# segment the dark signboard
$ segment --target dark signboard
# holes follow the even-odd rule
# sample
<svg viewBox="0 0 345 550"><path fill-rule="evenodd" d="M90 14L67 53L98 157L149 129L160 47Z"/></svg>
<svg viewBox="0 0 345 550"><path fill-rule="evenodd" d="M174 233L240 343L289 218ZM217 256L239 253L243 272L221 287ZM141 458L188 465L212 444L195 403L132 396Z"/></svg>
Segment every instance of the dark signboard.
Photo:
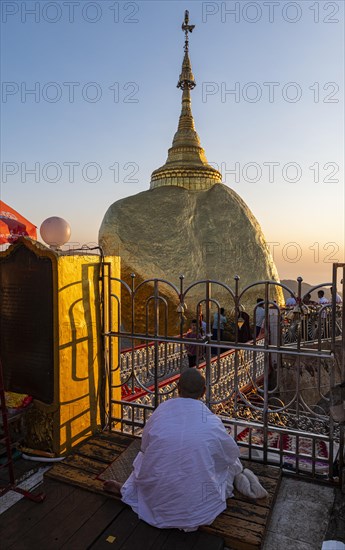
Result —
<svg viewBox="0 0 345 550"><path fill-rule="evenodd" d="M53 287L52 264L50 258L40 257L23 245L17 245L8 256L0 257L0 353L4 371L5 389L9 391L28 394L46 403L53 403L54 381L53 310Z"/></svg>

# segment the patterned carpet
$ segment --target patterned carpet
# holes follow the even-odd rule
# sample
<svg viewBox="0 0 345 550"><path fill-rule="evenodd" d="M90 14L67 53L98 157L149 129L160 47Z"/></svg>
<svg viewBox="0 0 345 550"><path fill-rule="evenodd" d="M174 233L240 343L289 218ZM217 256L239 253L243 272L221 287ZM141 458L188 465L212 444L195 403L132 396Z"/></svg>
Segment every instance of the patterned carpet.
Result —
<svg viewBox="0 0 345 550"><path fill-rule="evenodd" d="M268 432L268 451L273 450L278 450L282 445L283 453L283 467L295 469L296 465L296 458L297 442L296 437L288 434L280 434L272 432ZM304 437L299 437L298 446L298 452L300 457L299 462L299 469L302 471L312 471L313 456L312 439ZM324 441L320 440L315 442L315 453L314 457L316 473L323 475L328 474L328 465L327 461L329 456L329 452L327 444ZM263 431L260 429L252 429L251 441L252 445L263 446ZM239 442L249 442L249 427L236 436Z"/></svg>
<svg viewBox="0 0 345 550"><path fill-rule="evenodd" d="M129 476L132 471L132 466L133 462L137 455L140 450L141 443L141 439L137 438L126 448L102 473L97 476L97 479L104 480L115 480L124 483Z"/></svg>

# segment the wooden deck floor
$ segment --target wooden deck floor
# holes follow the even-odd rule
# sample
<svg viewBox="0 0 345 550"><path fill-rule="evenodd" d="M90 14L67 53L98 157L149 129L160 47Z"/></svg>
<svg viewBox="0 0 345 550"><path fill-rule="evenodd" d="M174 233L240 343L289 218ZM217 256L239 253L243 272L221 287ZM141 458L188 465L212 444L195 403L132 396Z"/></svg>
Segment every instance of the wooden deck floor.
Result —
<svg viewBox="0 0 345 550"><path fill-rule="evenodd" d="M39 548L53 550L104 550L206 550L221 550L224 542L218 537L199 532L185 534L176 530L158 530L141 521L129 508L119 501L63 483L48 479L44 481L43 488L47 498L41 503L36 503L23 499L0 516L1 550L35 550Z"/></svg>
<svg viewBox="0 0 345 550"><path fill-rule="evenodd" d="M238 493L235 494L235 498L228 500L227 510L219 516L211 526L205 527L195 535L198 546L193 548L203 548L202 536L207 534L216 536L216 540L224 539L226 546L236 550L255 550L260 549L263 543L267 526L279 487L281 476L281 472L279 468L246 462L246 466L256 473L269 494L268 498L253 503ZM54 465L52 469L47 472L46 477L57 481L64 482L89 491L101 494L104 499L103 482L96 477L118 456L124 451L133 440L133 437L115 433L110 434L102 433L89 439L78 447L72 455L62 462ZM122 523L134 522L131 528L135 532L145 531L154 529L157 535L154 545L158 550L164 532L153 528L140 521L132 511L126 508L125 515L117 519L116 529L120 528ZM171 531L181 538L187 536L175 531ZM122 546L112 546L112 548L122 548ZM180 545L175 548L189 547ZM110 534L107 530L103 536ZM209 540L207 548L211 549ZM117 505L125 506L117 501ZM103 548L103 546L95 546L95 548ZM135 545L127 547L135 549ZM137 548L147 548L139 545ZM186 537L193 541L193 537Z"/></svg>

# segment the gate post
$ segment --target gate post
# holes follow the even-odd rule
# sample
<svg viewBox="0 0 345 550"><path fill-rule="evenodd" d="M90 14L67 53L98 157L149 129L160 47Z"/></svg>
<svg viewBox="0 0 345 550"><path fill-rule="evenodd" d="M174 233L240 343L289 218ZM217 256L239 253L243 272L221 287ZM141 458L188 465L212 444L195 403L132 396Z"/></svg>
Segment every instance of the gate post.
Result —
<svg viewBox="0 0 345 550"><path fill-rule="evenodd" d="M206 387L206 391L205 398L207 407L210 408L211 394L211 349L209 345L206 345L206 358L205 356L206 364L205 371ZM206 285L206 323L207 329L210 325L210 303L211 295L210 282L211 281L207 280Z"/></svg>
<svg viewBox="0 0 345 550"><path fill-rule="evenodd" d="M336 349L335 350L336 331L336 300L337 278L337 274L338 268L342 268L342 277L341 281L342 287L342 304L341 302L342 310L341 314L342 320L342 335L341 344L340 361L341 381L341 385L345 384L345 309L344 305L345 279L345 264L333 263L332 284L333 289L332 294L332 351L335 357ZM345 493L345 459L344 455L345 449L345 421L340 422L339 460L339 475L340 487L343 493ZM345 408L345 401L343 401L343 405Z"/></svg>
<svg viewBox="0 0 345 550"><path fill-rule="evenodd" d="M154 357L155 355L154 364L154 407L157 408L159 404L158 400L159 396L158 387L158 378L159 356L159 343L157 339L159 332L159 298L158 281L156 278L154 281Z"/></svg>

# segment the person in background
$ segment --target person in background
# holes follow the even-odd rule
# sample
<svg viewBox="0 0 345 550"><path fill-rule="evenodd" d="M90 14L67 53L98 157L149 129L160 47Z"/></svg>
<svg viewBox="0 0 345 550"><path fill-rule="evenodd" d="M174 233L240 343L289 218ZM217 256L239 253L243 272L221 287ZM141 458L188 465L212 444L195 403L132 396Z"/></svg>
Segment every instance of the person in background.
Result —
<svg viewBox="0 0 345 550"><path fill-rule="evenodd" d="M243 309L239 309L238 314L238 342L241 343L245 343L251 340L250 319L249 314L244 311Z"/></svg>
<svg viewBox="0 0 345 550"><path fill-rule="evenodd" d="M308 293L303 297L302 303L306 305L316 305L316 302L311 299L311 295L312 294Z"/></svg>
<svg viewBox="0 0 345 550"><path fill-rule="evenodd" d="M264 301L262 298L257 298L257 306L255 312L255 337L257 338L262 328L265 316Z"/></svg>
<svg viewBox="0 0 345 550"><path fill-rule="evenodd" d="M321 305L329 303L327 299L324 295L324 291L323 290L319 290L317 294L318 296L318 304L322 304Z"/></svg>
<svg viewBox="0 0 345 550"><path fill-rule="evenodd" d="M225 311L223 307L221 307L220 310L220 314L219 316L217 311L214 315L212 328L213 332L212 340L218 340L218 317L219 319L219 324L220 340L223 340L224 332L224 326L227 322L227 319L225 315Z"/></svg>
<svg viewBox="0 0 345 550"><path fill-rule="evenodd" d="M322 324L322 337L327 337L329 329L329 323L327 323L327 317L330 313L330 307L328 308L324 307L324 308L321 314ZM324 305L330 303L324 295L324 291L323 290L319 290L317 294L318 296L318 304L322 306L326 306Z"/></svg>
<svg viewBox="0 0 345 550"><path fill-rule="evenodd" d="M342 302L342 300L339 294L336 291L335 296L336 305L337 304L341 304ZM330 303L332 302L333 292L333 287L330 287L331 298L330 299Z"/></svg>
<svg viewBox="0 0 345 550"><path fill-rule="evenodd" d="M223 307L220 308L220 312L218 315L218 310L214 315L212 327L212 340L218 340L218 324L219 326L219 340L223 340L224 336L224 326L226 322L227 324L227 319L225 315L225 311ZM212 355L216 355L218 352L218 348L212 347L211 350ZM221 353L225 350L219 349L219 353Z"/></svg>
<svg viewBox="0 0 345 550"><path fill-rule="evenodd" d="M295 298L292 294L286 301L286 307L292 307L296 305L297 303Z"/></svg>
<svg viewBox="0 0 345 550"><path fill-rule="evenodd" d="M206 335L207 330L206 321L205 323L203 315L201 312L200 317L200 328L202 336L205 337Z"/></svg>
<svg viewBox="0 0 345 550"><path fill-rule="evenodd" d="M198 347L195 343L191 343L189 344L185 344L188 359L189 367L195 367L197 363ZM189 330L185 336L185 338L195 339L196 340L198 338L202 338L201 337L200 333L198 336L197 331L197 320L193 319Z"/></svg>
<svg viewBox="0 0 345 550"><path fill-rule="evenodd" d="M280 342L280 310L275 300L274 305L270 304L268 313L269 329L269 344L277 347ZM277 364L278 360L278 354L273 353L269 355L273 364Z"/></svg>

